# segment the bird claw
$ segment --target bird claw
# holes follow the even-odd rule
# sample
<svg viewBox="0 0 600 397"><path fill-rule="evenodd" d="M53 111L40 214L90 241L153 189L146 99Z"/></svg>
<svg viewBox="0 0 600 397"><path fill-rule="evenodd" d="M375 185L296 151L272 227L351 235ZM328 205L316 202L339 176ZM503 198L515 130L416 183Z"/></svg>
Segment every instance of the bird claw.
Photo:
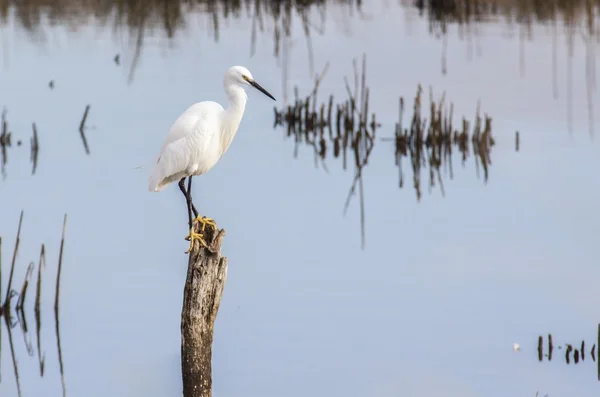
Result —
<svg viewBox="0 0 600 397"><path fill-rule="evenodd" d="M212 226L216 231L217 226L215 221L213 220L215 219L205 217L198 215L194 221L198 222L202 224L201 232L205 232L204 231L207 225L210 226Z"/></svg>
<svg viewBox="0 0 600 397"><path fill-rule="evenodd" d="M185 237L185 240L190 241L190 247L185 253L189 253L193 250L194 246L194 240L198 240L203 247L208 248L208 245L204 239L204 234L203 234L205 230L207 225L213 227L216 231L217 226L215 221L212 218L202 217L199 214L194 220L202 225L200 233L196 233L193 224L189 235Z"/></svg>
<svg viewBox="0 0 600 397"><path fill-rule="evenodd" d="M190 228L190 234L184 238L186 239L184 240L190 241L190 245L188 250L184 252L187 254L191 252L193 250L194 246L194 240L199 240L200 244L207 248L208 248L208 246L204 240L203 235L203 234L195 232L193 226L191 230Z"/></svg>

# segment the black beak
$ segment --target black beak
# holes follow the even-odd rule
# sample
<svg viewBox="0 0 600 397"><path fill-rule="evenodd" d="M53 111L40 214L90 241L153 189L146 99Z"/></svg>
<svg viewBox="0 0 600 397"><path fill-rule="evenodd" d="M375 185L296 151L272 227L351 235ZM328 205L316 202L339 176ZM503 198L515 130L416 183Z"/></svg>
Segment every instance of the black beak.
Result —
<svg viewBox="0 0 600 397"><path fill-rule="evenodd" d="M255 81L253 80L248 82L251 85L267 96L275 101L277 100L266 90Z"/></svg>

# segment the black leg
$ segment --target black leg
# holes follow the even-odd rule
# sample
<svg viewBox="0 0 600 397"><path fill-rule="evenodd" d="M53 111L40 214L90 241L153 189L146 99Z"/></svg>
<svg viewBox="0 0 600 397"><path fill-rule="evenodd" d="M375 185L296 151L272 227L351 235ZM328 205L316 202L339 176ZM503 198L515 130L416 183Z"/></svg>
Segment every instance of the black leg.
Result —
<svg viewBox="0 0 600 397"><path fill-rule="evenodd" d="M198 217L199 213L194 205L192 201L191 194L191 188L192 176L188 177L188 181L187 198L188 198L191 205L191 208L196 218Z"/></svg>
<svg viewBox="0 0 600 397"><path fill-rule="evenodd" d="M191 230L192 228L192 221L191 198L187 193L185 189L185 177L180 180L178 184L180 188L186 199L188 214L189 226ZM191 181L191 176L190 179Z"/></svg>

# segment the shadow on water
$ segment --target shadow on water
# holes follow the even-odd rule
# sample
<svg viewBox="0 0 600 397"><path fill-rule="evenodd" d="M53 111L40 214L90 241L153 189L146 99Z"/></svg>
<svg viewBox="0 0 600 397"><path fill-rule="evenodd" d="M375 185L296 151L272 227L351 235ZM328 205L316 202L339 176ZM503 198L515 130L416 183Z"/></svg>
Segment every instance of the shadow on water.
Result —
<svg viewBox="0 0 600 397"><path fill-rule="evenodd" d="M320 163L327 173L326 160L328 156L341 160L344 171L351 163L354 167L354 176L344 207L344 215L358 189L361 225L361 241L363 249L365 245L365 212L363 182L363 170L367 165L376 141L376 130L382 126L376 120L375 112L369 115L369 89L366 83L366 56L364 55L360 72L354 59L354 85L351 89L348 79L344 78L347 95L341 102L335 100L332 94L326 102L319 102L317 96L319 85L325 75L328 65L316 79L313 90L303 98L299 98L297 86L295 89L295 102L279 110L275 108L274 127L286 127L286 135L294 140L294 158L298 156L299 146L303 144L312 148L316 168ZM404 187L403 157L408 159L412 173L413 184L418 202L422 197L421 170L429 167L429 193L438 183L442 195L446 195L442 175L447 174L452 180L454 175L452 157L454 148L459 151L463 167L471 152L474 159L477 178L482 171L484 183L488 181L491 162L491 149L494 144L492 133L492 119L488 115L480 116L479 105L472 123L463 117L460 128L453 126L453 105L446 105L444 95L436 102L430 89L429 119L421 116L422 102L422 89L419 84L414 100L413 114L408 127L403 127L404 98L399 99L399 120L395 127L394 138L381 138L382 141L392 141L395 146L395 163L399 170L399 188ZM516 147L518 151L518 134Z"/></svg>
<svg viewBox="0 0 600 397"><path fill-rule="evenodd" d="M561 350L564 348L564 352L558 352L567 365L573 364L576 365L585 362L587 354L589 354L588 362L591 358L592 362L596 363L597 371L597 378L600 382L600 324L598 324L598 329L596 339L590 343L586 344L585 340L575 343L577 344L565 343L562 345L554 346L552 334L548 334L547 339L546 350L544 347L544 338L541 334L538 338L537 354L539 362L543 362L545 357L548 362L552 361L554 349Z"/></svg>
<svg viewBox="0 0 600 397"><path fill-rule="evenodd" d="M3 302L0 308L0 316L4 321L0 323L0 363L4 351L2 347L2 333L3 323L7 333L10 353L18 397L22 396L20 373L13 335L14 330L18 324L28 356L34 357L34 349L32 342L32 337L28 327L27 316L30 312L25 304L30 283L36 270L35 262L30 262L19 290L13 288L14 275L20 243L23 218L23 212L21 212L11 263L7 287ZM40 378L44 376L46 363L44 349L42 345L41 297L42 293L42 283L46 262L45 245L42 243L37 266L37 273L35 291L35 300L33 306L36 330L35 334ZM67 217L65 213L62 231L55 288L54 316L55 320L55 332L63 397L66 393L60 338L59 301L60 284L62 268L62 260L65 237ZM2 237L0 237L0 297L2 294ZM0 366L0 383L5 382L2 369Z"/></svg>

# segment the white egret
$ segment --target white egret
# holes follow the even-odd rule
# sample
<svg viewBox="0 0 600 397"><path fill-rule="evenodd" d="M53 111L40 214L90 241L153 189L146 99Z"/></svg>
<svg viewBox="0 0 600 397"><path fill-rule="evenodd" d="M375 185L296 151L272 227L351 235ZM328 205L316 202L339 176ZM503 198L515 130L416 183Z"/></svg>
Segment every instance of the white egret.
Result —
<svg viewBox="0 0 600 397"><path fill-rule="evenodd" d="M191 242L187 253L191 251L196 240L206 247L202 233L207 225L217 228L214 219L200 216L192 201L191 192L191 185L192 177L202 175L211 169L228 149L237 131L245 110L247 98L244 86L252 86L274 100L276 99L256 82L248 69L242 66L233 66L225 73L223 83L228 100L228 106L226 110L217 102L205 101L194 104L178 117L171 127L166 137L157 160L152 169L149 176L149 191L158 192L172 182L179 180L178 184L187 201L190 234L185 238ZM201 233L195 233L193 226L192 211L196 217L194 220L202 224ZM185 181L188 177L188 186L186 192Z"/></svg>

